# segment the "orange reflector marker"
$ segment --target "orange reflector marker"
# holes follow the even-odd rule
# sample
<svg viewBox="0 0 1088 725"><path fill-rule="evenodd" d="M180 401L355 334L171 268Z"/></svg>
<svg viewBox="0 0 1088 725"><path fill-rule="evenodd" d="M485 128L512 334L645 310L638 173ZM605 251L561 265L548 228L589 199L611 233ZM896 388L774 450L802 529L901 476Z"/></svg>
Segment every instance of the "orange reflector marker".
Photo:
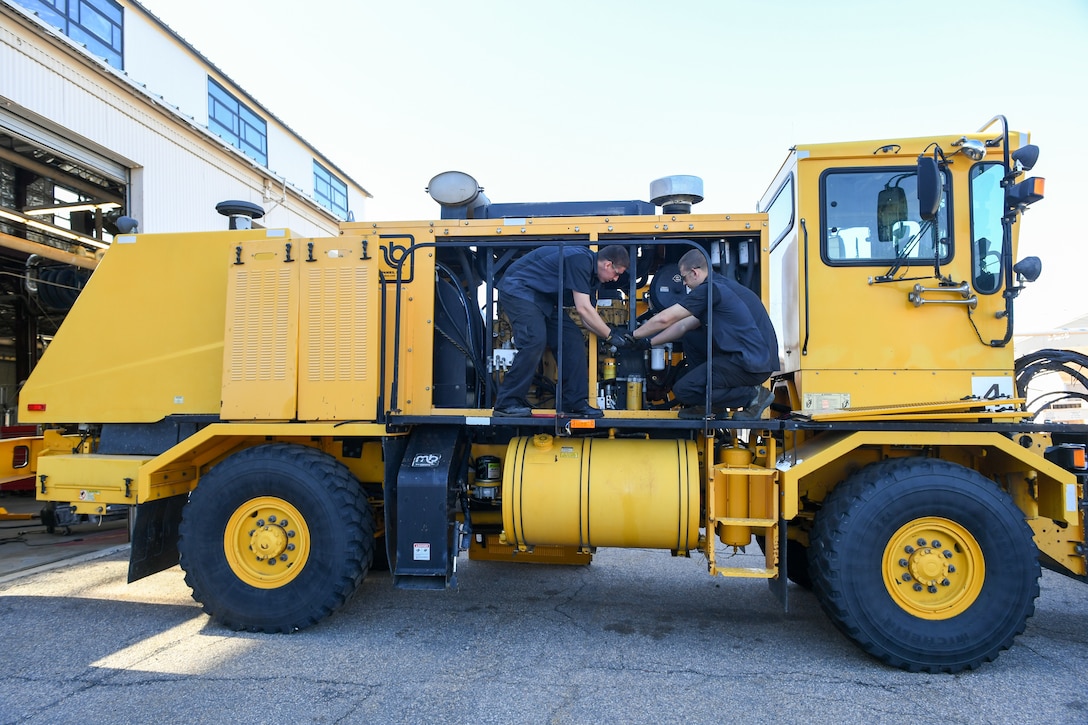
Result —
<svg viewBox="0 0 1088 725"><path fill-rule="evenodd" d="M596 427L596 419L583 419L575 418L570 420L570 428L580 428L591 429Z"/></svg>
<svg viewBox="0 0 1088 725"><path fill-rule="evenodd" d="M30 412L42 412L46 410L46 404L42 403L29 403L27 406L27 410Z"/></svg>
<svg viewBox="0 0 1088 725"><path fill-rule="evenodd" d="M1073 460L1073 467L1079 469L1085 469L1088 465L1088 461L1086 461L1086 450L1083 446L1078 448L1074 449Z"/></svg>
<svg viewBox="0 0 1088 725"><path fill-rule="evenodd" d="M1032 177L1012 185L1006 189L1006 201L1012 207L1024 208L1044 198L1045 179L1040 177Z"/></svg>

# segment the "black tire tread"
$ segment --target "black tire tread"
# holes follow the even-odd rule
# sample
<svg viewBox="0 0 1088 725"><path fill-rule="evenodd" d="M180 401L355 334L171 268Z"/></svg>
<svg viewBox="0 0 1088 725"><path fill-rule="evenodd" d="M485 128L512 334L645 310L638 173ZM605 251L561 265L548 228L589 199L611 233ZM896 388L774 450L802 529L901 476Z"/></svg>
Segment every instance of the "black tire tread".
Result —
<svg viewBox="0 0 1088 725"><path fill-rule="evenodd" d="M375 542L373 514L360 484L345 466L324 452L302 445L275 443L246 449L234 454L211 470L191 493L180 522L178 547L186 584L192 589L192 595L206 613L228 628L255 632L284 633L300 630L315 624L344 605L365 579L373 559ZM257 460L267 461L271 459L308 473L313 481L320 481L322 494L332 499L341 519L331 524L345 527L348 537L345 557L336 563L333 579L320 601L308 610L280 620L251 620L222 603L220 593L215 590L215 582L205 581L200 558L205 549L206 537L199 529L207 523L200 519L216 511L216 499L222 496L233 471Z"/></svg>
<svg viewBox="0 0 1088 725"><path fill-rule="evenodd" d="M1027 619L1034 613L1034 601L1038 597L1040 569L1032 532L1021 512L1003 490L974 471L941 459L911 457L886 459L868 466L835 487L827 497L814 523L809 550L809 570L812 580L812 588L821 606L837 628L849 637L866 652L891 666L912 671L955 673L967 669L973 669L996 658L1000 652L1010 647L1016 636L1024 631ZM920 663L897 656L869 637L858 623L850 610L840 574L851 563L840 561L838 547L859 508L880 494L880 489L889 477L894 479L925 473L938 474L951 471L969 472L979 484L974 492L981 497L988 497L994 509L1002 509L1019 523L1018 534L1022 539L1021 544L1035 553L1032 560L1030 600L1018 625L981 655L955 663Z"/></svg>

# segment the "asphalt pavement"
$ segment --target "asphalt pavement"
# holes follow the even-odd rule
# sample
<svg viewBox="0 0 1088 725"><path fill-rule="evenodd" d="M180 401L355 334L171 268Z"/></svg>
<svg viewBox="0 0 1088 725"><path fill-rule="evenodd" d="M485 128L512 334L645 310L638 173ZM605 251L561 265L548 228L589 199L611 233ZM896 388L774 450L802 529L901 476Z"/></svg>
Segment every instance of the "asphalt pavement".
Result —
<svg viewBox="0 0 1088 725"><path fill-rule="evenodd" d="M954 675L911 674L883 666L856 648L830 624L809 592L790 584L791 611L785 615L763 581L710 578L702 558L679 559L651 550L600 550L590 566L519 565L459 560L459 589L435 592L394 590L387 572L373 572L345 608L311 629L286 636L233 632L211 623L194 601L178 567L132 584L125 584L127 553L123 548L98 557L0 580L4 645L0 651L5 680L0 696L0 723L275 722L334 723L920 723L1088 723L1088 587L1046 571L1036 614L1012 648L978 670ZM737 564L754 567L758 556L753 545Z"/></svg>

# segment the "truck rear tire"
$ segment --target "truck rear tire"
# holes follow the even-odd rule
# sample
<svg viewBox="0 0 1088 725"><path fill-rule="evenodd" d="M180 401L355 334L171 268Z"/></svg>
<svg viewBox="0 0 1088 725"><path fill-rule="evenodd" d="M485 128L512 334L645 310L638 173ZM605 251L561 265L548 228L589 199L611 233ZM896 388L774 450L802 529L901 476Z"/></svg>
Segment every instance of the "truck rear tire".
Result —
<svg viewBox="0 0 1088 725"><path fill-rule="evenodd" d="M212 618L232 629L267 632L290 632L310 626L342 606L362 583L372 562L375 542L373 515L364 491L346 467L317 449L291 444L269 444L243 450L220 463L201 479L184 507L179 532L180 563L194 598Z"/></svg>
<svg viewBox="0 0 1088 725"><path fill-rule="evenodd" d="M1040 566L1030 527L1008 494L974 470L937 458L890 459L868 466L838 486L828 496L815 519L810 546L810 570L817 599L834 624L862 648L885 663L905 670L955 673L992 660L1023 631L1039 591Z"/></svg>

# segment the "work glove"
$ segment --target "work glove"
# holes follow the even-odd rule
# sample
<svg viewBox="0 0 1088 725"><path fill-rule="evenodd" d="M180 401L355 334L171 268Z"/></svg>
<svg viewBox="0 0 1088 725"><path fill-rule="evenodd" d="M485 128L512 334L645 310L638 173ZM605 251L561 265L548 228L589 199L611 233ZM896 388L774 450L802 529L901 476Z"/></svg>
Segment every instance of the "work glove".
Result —
<svg viewBox="0 0 1088 725"><path fill-rule="evenodd" d="M618 327L610 326L610 334L606 342L618 349L626 347L629 343L625 335L625 331Z"/></svg>
<svg viewBox="0 0 1088 725"><path fill-rule="evenodd" d="M626 346L638 350L649 350L652 346L651 342L649 338L636 338L633 333L627 333L624 337Z"/></svg>

